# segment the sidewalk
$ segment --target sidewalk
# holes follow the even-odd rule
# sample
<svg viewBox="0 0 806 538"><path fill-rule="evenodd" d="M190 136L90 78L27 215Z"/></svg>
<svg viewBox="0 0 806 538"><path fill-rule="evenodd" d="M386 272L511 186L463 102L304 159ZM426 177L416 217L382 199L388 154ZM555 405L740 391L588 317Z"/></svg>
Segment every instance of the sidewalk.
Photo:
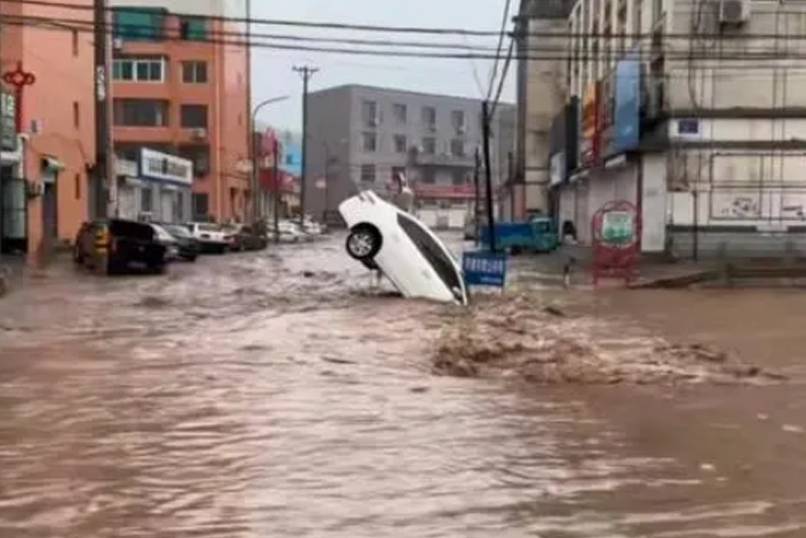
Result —
<svg viewBox="0 0 806 538"><path fill-rule="evenodd" d="M570 270L570 284L575 287L593 287L592 269L593 263L593 250L589 247L570 245L563 245L556 251L546 254L526 254L509 257L512 277L511 282L529 285L534 284L552 287L564 285L564 274L567 266ZM718 268L718 264L713 260L704 262L682 261L670 262L658 256L643 256L638 268L639 278L628 287L662 287L695 283L713 274ZM623 280L615 279L604 279L599 283L602 288L627 287Z"/></svg>

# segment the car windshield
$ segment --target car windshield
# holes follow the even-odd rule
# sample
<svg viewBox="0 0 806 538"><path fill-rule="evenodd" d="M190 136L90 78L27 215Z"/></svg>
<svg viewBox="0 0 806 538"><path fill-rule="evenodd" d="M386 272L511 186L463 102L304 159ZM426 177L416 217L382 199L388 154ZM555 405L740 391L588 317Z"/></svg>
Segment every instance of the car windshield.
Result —
<svg viewBox="0 0 806 538"><path fill-rule="evenodd" d="M409 217L402 213L397 214L398 223L433 268L439 277L452 293L456 296L458 290L462 289L460 277L450 256L440 244L434 240L422 226Z"/></svg>
<svg viewBox="0 0 806 538"><path fill-rule="evenodd" d="M160 226L156 225L152 225L152 226L156 233L157 238L161 241L174 241L173 236Z"/></svg>
<svg viewBox="0 0 806 538"><path fill-rule="evenodd" d="M166 226L166 230L171 234L178 237L187 238L191 237L191 235L187 229L181 226L174 225Z"/></svg>
<svg viewBox="0 0 806 538"><path fill-rule="evenodd" d="M112 235L116 237L125 237L142 240L149 241L153 240L155 232L154 229L150 225L132 221L118 220L114 220L109 223L109 230Z"/></svg>

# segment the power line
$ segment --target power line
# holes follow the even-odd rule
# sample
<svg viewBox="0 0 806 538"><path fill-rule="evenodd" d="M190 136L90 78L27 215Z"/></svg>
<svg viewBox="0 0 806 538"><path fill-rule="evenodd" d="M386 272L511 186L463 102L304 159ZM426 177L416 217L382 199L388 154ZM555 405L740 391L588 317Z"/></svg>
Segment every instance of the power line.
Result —
<svg viewBox="0 0 806 538"><path fill-rule="evenodd" d="M200 16L196 14L177 12L170 12L171 15L197 19L201 18L225 22L244 23L271 26L282 26L325 29L342 30L355 30L371 32L398 33L410 33L440 35L458 35L482 37L500 36L500 32L495 31L475 30L456 28L416 27L374 25L327 22L318 22L224 16L212 15ZM77 5L68 3L39 0L3 0L4 2L74 10L91 10L92 6ZM137 11L143 8L122 6L105 8L111 11Z"/></svg>
<svg viewBox="0 0 806 538"><path fill-rule="evenodd" d="M506 79L514 52L515 42L514 39L510 41L508 54L503 68L498 88L494 100L493 100L490 114L491 118L494 117L501 97Z"/></svg>
<svg viewBox="0 0 806 538"><path fill-rule="evenodd" d="M235 40L212 38L191 41L191 42L262 48L276 50L316 52L338 54L386 57L398 57L428 59L454 59L458 60L477 59L493 60L502 56L484 54L464 53L415 52L411 51L362 49L347 49L327 47L310 47L261 42L250 42L246 40ZM806 60L806 51L798 54L773 51L752 52L748 51L728 51L731 53L711 53L695 56L699 60L744 62L738 68L745 68L749 61L792 60ZM95 24L87 21L79 21L72 19L60 19L45 17L17 17L5 15L0 19L11 25L43 27L49 25L51 30L92 32ZM610 59L597 54L582 55L551 49L536 49L531 50L542 54L513 55L512 59L519 60L568 61L574 62L595 61L609 63ZM663 56L667 61L688 60L692 57L685 50L665 52ZM648 51L637 51L631 55L636 59L651 59L655 53ZM188 41L180 36L164 36L162 41ZM151 28L143 25L123 25L124 28ZM65 22L83 25L78 27L65 26ZM111 33L115 30L106 28L105 32ZM771 67L767 63L762 67Z"/></svg>
<svg viewBox="0 0 806 538"><path fill-rule="evenodd" d="M170 15L185 18L200 19L258 25L298 27L320 29L343 30L391 33L416 33L432 35L454 35L472 37L499 37L503 35L513 37L542 37L549 38L562 37L571 38L580 37L612 39L650 40L658 36L654 33L621 33L617 34L570 32L512 32L450 28L390 26L324 22L317 22L210 15L202 15L180 12L169 12ZM712 33L677 33L672 32L662 34L663 39L676 39L689 40L695 37L734 41L761 39L789 39L806 40L806 34L794 34L784 35L772 33L756 34L726 34L718 32ZM2 2L80 11L92 11L92 6L41 0L2 0ZM122 6L120 7L107 7L106 11L137 11L143 8ZM770 13L806 15L806 9L802 10L776 11Z"/></svg>
<svg viewBox="0 0 806 538"><path fill-rule="evenodd" d="M511 0L506 0L504 7L501 26L501 32L496 50L496 56L500 56L503 46L504 38L504 34L509 16L509 13L511 5ZM493 65L493 66L486 98L489 101L491 97L497 76L498 64L499 60L497 57Z"/></svg>

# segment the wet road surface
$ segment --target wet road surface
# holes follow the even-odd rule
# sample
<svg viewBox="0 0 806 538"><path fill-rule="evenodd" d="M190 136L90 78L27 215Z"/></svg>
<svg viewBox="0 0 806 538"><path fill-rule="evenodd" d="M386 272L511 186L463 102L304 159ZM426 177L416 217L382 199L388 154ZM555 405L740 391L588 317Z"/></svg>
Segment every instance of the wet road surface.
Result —
<svg viewBox="0 0 806 538"><path fill-rule="evenodd" d="M415 537L478 536L617 537L806 536L806 406L800 377L805 337L796 320L806 319L806 299L790 294L771 298L767 292L569 295L576 308L638 321L660 331L719 343L734 342L741 351L759 355L794 376L790 385L770 387L536 387L523 384L433 376L428 356L451 307L408 301L370 291L370 277L343 254L342 237L320 243L240 256L202 258L197 265L175 265L165 277L97 278L63 266L0 301L0 537L255 537L276 536ZM761 300L768 314L756 311Z"/></svg>

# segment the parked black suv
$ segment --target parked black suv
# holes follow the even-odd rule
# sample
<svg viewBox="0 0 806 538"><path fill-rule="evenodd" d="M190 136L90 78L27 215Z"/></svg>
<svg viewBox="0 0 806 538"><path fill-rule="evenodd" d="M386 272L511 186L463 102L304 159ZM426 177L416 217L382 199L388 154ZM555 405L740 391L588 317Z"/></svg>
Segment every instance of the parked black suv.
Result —
<svg viewBox="0 0 806 538"><path fill-rule="evenodd" d="M149 224L132 221L115 219L107 221L96 221L83 224L77 236L74 249L74 258L77 263L108 274L114 274L138 266L153 272L162 272L166 263L166 248L157 241L155 231Z"/></svg>
<svg viewBox="0 0 806 538"><path fill-rule="evenodd" d="M179 257L192 262L198 258L201 250L199 242L195 239L185 226L173 224L162 224L161 226L177 241L179 253Z"/></svg>

